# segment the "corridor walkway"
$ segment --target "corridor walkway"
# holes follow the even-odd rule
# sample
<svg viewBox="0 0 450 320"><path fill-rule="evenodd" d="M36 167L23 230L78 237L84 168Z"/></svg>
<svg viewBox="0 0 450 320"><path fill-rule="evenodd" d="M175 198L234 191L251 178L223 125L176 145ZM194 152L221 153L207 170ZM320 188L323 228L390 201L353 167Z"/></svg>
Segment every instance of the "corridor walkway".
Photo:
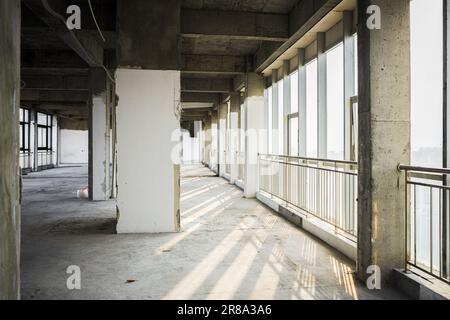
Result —
<svg viewBox="0 0 450 320"><path fill-rule="evenodd" d="M181 195L182 217L182 233L164 234L114 235L115 211L115 201L91 202L76 198L75 191L87 184L87 167L81 167L56 169L28 175L24 178L22 246L22 299L283 299L374 299L385 298L394 299L403 297L392 291L374 292L368 290L353 278L353 263L320 241L292 225L255 200L243 198L241 191L202 166L192 165L182 167ZM66 268L74 264L81 268L82 290L68 290L66 286Z"/></svg>

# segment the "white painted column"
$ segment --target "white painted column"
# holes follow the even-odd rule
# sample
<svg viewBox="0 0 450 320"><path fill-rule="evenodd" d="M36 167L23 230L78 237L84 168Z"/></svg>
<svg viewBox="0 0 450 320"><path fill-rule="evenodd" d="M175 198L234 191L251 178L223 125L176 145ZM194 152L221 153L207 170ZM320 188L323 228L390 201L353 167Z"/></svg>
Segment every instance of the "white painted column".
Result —
<svg viewBox="0 0 450 320"><path fill-rule="evenodd" d="M239 93L232 93L230 96L230 183L234 183L238 180L239 168L238 162L239 140L239 134L238 115L240 106L239 103Z"/></svg>
<svg viewBox="0 0 450 320"><path fill-rule="evenodd" d="M219 174L218 165L219 140L218 127L218 111L214 111L212 112L211 121L211 137L210 158L210 169L214 171L217 174Z"/></svg>
<svg viewBox="0 0 450 320"><path fill-rule="evenodd" d="M119 99L119 104L117 109L118 195L117 199L118 217L117 233L145 233L176 232L180 230L179 193L179 164L173 161L172 155L176 155L180 143L179 124L174 112L176 106L180 100L180 71L145 70L118 69L116 77L116 88Z"/></svg>
<svg viewBox="0 0 450 320"><path fill-rule="evenodd" d="M218 111L219 117L219 161L219 174L221 177L225 176L226 170L226 159L225 155L226 149L226 143L227 121L227 104L221 104L219 108L219 113Z"/></svg>
<svg viewBox="0 0 450 320"><path fill-rule="evenodd" d="M264 78L254 73L249 73L247 76L247 86L245 102L246 122L246 149L245 156L246 160L245 167L244 196L248 198L254 198L259 189L258 180L259 182L258 161L258 153L266 153L266 136L264 110Z"/></svg>
<svg viewBox="0 0 450 320"><path fill-rule="evenodd" d="M108 110L108 106L105 95L101 95L92 97L91 123L90 130L92 131L91 136L91 145L90 152L92 153L91 158L91 189L91 200L96 201L108 200L110 196L110 137L109 120L110 114Z"/></svg>

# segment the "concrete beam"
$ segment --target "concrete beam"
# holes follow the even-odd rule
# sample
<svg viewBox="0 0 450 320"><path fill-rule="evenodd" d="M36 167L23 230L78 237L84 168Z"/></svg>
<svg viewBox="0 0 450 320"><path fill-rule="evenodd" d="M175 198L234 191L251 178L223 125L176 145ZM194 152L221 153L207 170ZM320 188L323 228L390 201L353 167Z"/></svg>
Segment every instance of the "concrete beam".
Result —
<svg viewBox="0 0 450 320"><path fill-rule="evenodd" d="M21 77L22 85L22 89L45 90L54 90L83 91L88 91L88 76L69 76L59 75L55 76L49 75L24 75Z"/></svg>
<svg viewBox="0 0 450 320"><path fill-rule="evenodd" d="M245 73L248 69L252 67L247 57L239 56L228 56L206 55L182 55L182 74L197 73L222 74L235 75Z"/></svg>
<svg viewBox="0 0 450 320"><path fill-rule="evenodd" d="M56 91L48 90L44 90L23 89L21 92L21 101L26 102L87 102L89 98L88 92L82 91L74 91L60 90Z"/></svg>
<svg viewBox="0 0 450 320"><path fill-rule="evenodd" d="M290 35L289 39L280 45L279 43L263 43L254 57L255 72L261 72L271 64L282 54L291 47L311 29L315 25L337 6L342 0L301 0L291 12L289 16L290 26L289 25Z"/></svg>
<svg viewBox="0 0 450 320"><path fill-rule="evenodd" d="M212 78L214 79L206 78L181 78L181 92L189 92L222 93L227 93L231 91L231 80L226 78Z"/></svg>
<svg viewBox="0 0 450 320"><path fill-rule="evenodd" d="M80 68L68 67L41 67L31 66L27 67L22 65L21 68L21 73L22 77L31 76L67 76L65 75L74 76L87 76L90 68L84 67Z"/></svg>
<svg viewBox="0 0 450 320"><path fill-rule="evenodd" d="M23 50L21 54L21 63L22 67L29 68L87 68L88 66L83 59L78 56L75 52L68 50Z"/></svg>
<svg viewBox="0 0 450 320"><path fill-rule="evenodd" d="M187 92L183 92L181 95L181 102L191 102L206 103L210 103L219 104L221 99L221 98L220 94L214 93Z"/></svg>
<svg viewBox="0 0 450 320"><path fill-rule="evenodd" d="M184 9L181 12L181 32L183 37L208 37L214 39L235 39L250 40L279 41L283 42L287 40L289 36L289 19L288 15L282 14L274 14L246 12L226 11L206 10Z"/></svg>

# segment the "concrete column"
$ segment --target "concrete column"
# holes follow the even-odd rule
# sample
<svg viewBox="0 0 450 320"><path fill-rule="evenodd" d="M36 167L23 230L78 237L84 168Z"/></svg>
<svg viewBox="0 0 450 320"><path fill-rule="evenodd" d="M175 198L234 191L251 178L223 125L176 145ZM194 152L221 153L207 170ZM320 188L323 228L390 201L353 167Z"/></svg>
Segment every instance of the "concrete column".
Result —
<svg viewBox="0 0 450 320"><path fill-rule="evenodd" d="M156 1L134 0L132 6L128 0L117 0L117 21L120 26L118 34L116 85L116 91L119 98L117 109L117 167L118 191L117 198L118 218L117 233L147 233L176 232L180 230L180 167L179 162L180 124L175 111L180 102L180 18L181 4L179 0Z"/></svg>
<svg viewBox="0 0 450 320"><path fill-rule="evenodd" d="M211 163L210 155L211 153L211 118L209 115L205 121L204 134L205 145L204 152L204 164L210 167Z"/></svg>
<svg viewBox="0 0 450 320"><path fill-rule="evenodd" d="M214 171L217 174L219 174L218 165L219 146L218 145L219 141L218 128L218 110L213 110L211 116L211 139L210 160L210 169Z"/></svg>
<svg viewBox="0 0 450 320"><path fill-rule="evenodd" d="M381 280L383 284L392 284L392 269L404 267L405 252L404 213L404 182L396 168L399 163L408 164L410 160L410 43L409 0L400 0L396 1L382 0L373 1L360 0L358 10L359 20L358 29L359 39L358 43L359 79L359 170L358 203L358 241L357 268L359 279L364 280L368 278L367 270L368 266L378 266L381 270ZM368 5L377 5L381 10L382 25L380 30L370 30L366 27L367 9Z"/></svg>
<svg viewBox="0 0 450 320"><path fill-rule="evenodd" d="M95 201L107 200L111 197L110 176L110 109L109 99L110 95L108 81L104 70L100 69L91 69L90 76L91 88L93 96L90 105L89 149L89 192L90 200Z"/></svg>
<svg viewBox="0 0 450 320"><path fill-rule="evenodd" d="M0 70L0 157L0 300L20 299L20 204L19 131L20 73L20 37L21 15L21 2L18 0L0 1Z"/></svg>
<svg viewBox="0 0 450 320"><path fill-rule="evenodd" d="M239 168L238 162L239 140L239 123L238 125L239 116L240 102L239 93L232 93L230 96L230 131L231 129L230 136L230 156L231 164L230 162L231 167L230 172L230 183L234 183L238 180Z"/></svg>
<svg viewBox="0 0 450 320"><path fill-rule="evenodd" d="M119 102L117 115L118 185L117 205L119 218L117 228L118 233L150 233L179 231L179 164L172 157L176 146L180 141L176 139L175 134L179 127L179 123L174 113L174 107L180 95L180 71L136 70L118 69L116 79L117 93L119 97Z"/></svg>
<svg viewBox="0 0 450 320"><path fill-rule="evenodd" d="M92 136L91 134L92 154L92 189L91 196L93 201L106 200L110 198L110 187L109 183L110 177L110 136L109 119L110 115L108 111L108 107L105 96L94 96L92 99L91 124Z"/></svg>
<svg viewBox="0 0 450 320"><path fill-rule="evenodd" d="M221 103L223 104L220 104L218 112L219 116L218 126L219 132L219 144L218 142L219 150L219 174L222 178L225 175L226 171L226 159L225 155L226 149L226 143L227 121L227 104L225 103Z"/></svg>
<svg viewBox="0 0 450 320"><path fill-rule="evenodd" d="M258 74L252 73L248 73L246 76L246 85L245 102L246 122L245 165L244 196L248 198L254 198L259 189L258 180L259 182L258 161L258 153L266 153L266 138L264 110L264 78Z"/></svg>

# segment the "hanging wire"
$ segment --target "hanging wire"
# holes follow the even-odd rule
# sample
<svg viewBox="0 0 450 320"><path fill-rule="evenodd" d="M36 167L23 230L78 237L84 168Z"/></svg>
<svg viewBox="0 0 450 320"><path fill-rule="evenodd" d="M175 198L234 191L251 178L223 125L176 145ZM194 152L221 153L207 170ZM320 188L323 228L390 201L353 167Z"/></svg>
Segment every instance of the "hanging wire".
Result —
<svg viewBox="0 0 450 320"><path fill-rule="evenodd" d="M99 33L104 43L105 41L106 43L106 40L100 28L95 15L92 5L91 0L88 0L88 3L90 8L91 14L92 16Z"/></svg>
<svg viewBox="0 0 450 320"><path fill-rule="evenodd" d="M69 32L73 39L81 50L85 53L86 57L90 60L92 64L96 65L98 67L103 68L106 73L106 74L113 84L114 82L115 84L115 80L110 74L108 69L101 63L100 63L93 58L91 54L87 51L83 45L76 36L73 31L67 28L66 21L63 17L52 9L48 2L48 0L41 0L42 3L44 7L49 13L62 22Z"/></svg>

